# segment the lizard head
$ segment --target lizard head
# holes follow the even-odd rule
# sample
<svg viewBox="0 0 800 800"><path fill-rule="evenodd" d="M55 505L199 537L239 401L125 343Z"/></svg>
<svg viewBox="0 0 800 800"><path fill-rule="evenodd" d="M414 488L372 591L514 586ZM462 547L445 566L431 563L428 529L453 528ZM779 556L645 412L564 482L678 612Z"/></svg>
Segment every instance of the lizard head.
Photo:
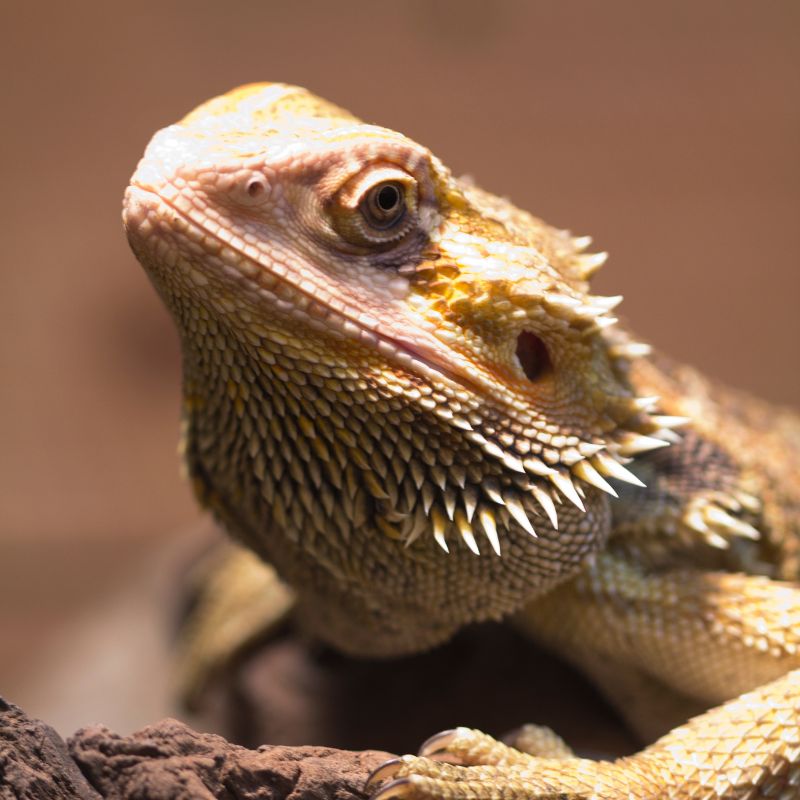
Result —
<svg viewBox="0 0 800 800"><path fill-rule="evenodd" d="M666 444L673 419L651 415L655 399L635 397L627 378L628 361L645 351L615 328L610 312L619 299L590 295L588 280L604 256L583 254L586 244L452 175L426 148L396 132L365 123L295 86L260 84L243 87L206 103L153 138L126 192L124 218L131 245L173 314L183 340L187 462L201 498L220 515L230 531L272 561L309 602L317 630L350 650L381 652L415 649L441 640L465 622L503 615L566 577L603 544L608 528L608 478L638 482L624 465L635 453Z"/></svg>

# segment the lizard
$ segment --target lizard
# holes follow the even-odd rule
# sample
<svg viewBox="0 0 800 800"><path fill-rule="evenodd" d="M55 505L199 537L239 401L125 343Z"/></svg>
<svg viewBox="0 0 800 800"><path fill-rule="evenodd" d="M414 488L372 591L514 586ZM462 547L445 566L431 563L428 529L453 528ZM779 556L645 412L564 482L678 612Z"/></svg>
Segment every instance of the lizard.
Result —
<svg viewBox="0 0 800 800"><path fill-rule="evenodd" d="M217 613L206 617L205 636L225 631L227 614L243 613L252 629L267 627L291 608L311 633L347 653L386 658L432 648L472 622L507 619L584 670L643 734L661 737L638 753L612 761L579 758L550 730L527 725L510 745L463 726L434 736L419 751L383 764L367 783L377 800L468 798L797 798L800 794L800 425L798 416L711 381L640 342L613 314L621 298L591 294L590 280L607 255L588 251L591 240L552 226L451 172L428 149L398 132L369 123L297 86L248 84L208 101L154 135L125 192L123 219L130 245L176 322L183 353L183 456L196 495L243 548L214 586ZM229 634L210 650L234 647Z"/></svg>

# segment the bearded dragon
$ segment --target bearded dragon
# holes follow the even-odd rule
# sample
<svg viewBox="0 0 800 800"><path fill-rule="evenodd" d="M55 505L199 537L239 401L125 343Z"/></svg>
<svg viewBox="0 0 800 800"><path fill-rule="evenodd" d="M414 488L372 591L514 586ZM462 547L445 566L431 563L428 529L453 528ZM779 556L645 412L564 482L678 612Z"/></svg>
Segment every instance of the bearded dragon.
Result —
<svg viewBox="0 0 800 800"><path fill-rule="evenodd" d="M713 383L635 339L611 313L622 298L592 295L589 282L606 255L585 252L591 240L557 229L451 173L429 150L397 132L370 124L298 87L254 83L211 100L154 136L125 193L124 221L130 243L176 322L183 344L185 462L200 501L258 558L240 556L214 586L217 613L206 617L205 636L226 630L226 614L242 613L254 630L295 607L300 621L315 635L348 653L383 657L433 648L473 621L509 619L583 669L643 733L660 734L669 724L684 723L632 757L603 762L578 758L550 730L527 726L511 747L475 730L457 728L431 738L419 754L383 765L369 781L378 798L800 798L800 433L799 417ZM684 716L713 706L687 723Z"/></svg>

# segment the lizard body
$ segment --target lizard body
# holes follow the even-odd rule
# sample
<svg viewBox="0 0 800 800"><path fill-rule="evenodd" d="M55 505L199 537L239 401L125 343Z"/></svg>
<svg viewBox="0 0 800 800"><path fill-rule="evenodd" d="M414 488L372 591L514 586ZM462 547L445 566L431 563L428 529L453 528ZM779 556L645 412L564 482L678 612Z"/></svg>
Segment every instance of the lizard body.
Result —
<svg viewBox="0 0 800 800"><path fill-rule="evenodd" d="M800 426L797 417L710 383L693 370L648 353L611 315L620 299L591 295L588 281L605 257L584 252L587 244L451 174L426 148L395 132L365 123L304 90L279 84L254 84L213 99L154 137L127 190L124 215L130 243L177 322L183 346L185 458L198 495L237 539L270 563L293 590L302 620L317 635L350 653L385 656L432 648L469 622L508 617L586 669L642 731L661 733L675 709L698 710L756 689L671 734L637 756L613 764L581 761L543 734L512 751L473 731L459 729L429 746L459 756L465 767L409 758L384 768L376 779L395 777L379 794L424 797L688 797L800 796L799 660L800 656ZM629 699L633 687L654 701L647 707Z"/></svg>

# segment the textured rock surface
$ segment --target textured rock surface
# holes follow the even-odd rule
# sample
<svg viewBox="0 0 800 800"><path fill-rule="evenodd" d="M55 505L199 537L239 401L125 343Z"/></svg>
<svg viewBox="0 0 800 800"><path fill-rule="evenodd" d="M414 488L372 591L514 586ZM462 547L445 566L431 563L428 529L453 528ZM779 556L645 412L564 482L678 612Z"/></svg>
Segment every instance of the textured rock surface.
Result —
<svg viewBox="0 0 800 800"><path fill-rule="evenodd" d="M235 745L216 735L199 733L175 720L167 719L124 738L101 725L82 729L70 739L69 748L51 727L24 714L23 710L0 699L0 800L190 800L263 800L329 798L340 800L365 797L362 788L369 772L390 755L376 751L353 752L320 747L263 746L254 751Z"/></svg>
<svg viewBox="0 0 800 800"><path fill-rule="evenodd" d="M341 800L364 797L362 788L368 773L389 756L377 751L353 752L317 747L298 747L266 746L251 750L231 744L218 735L198 733L178 721L167 719L127 737L122 737L101 726L82 729L70 740L70 752L81 769L105 799L115 800L208 800L212 798L246 800L334 798Z"/></svg>
<svg viewBox="0 0 800 800"><path fill-rule="evenodd" d="M30 718L18 707L0 698L0 800L99 800L100 796L89 784L69 755L65 743L51 727L40 721Z"/></svg>

